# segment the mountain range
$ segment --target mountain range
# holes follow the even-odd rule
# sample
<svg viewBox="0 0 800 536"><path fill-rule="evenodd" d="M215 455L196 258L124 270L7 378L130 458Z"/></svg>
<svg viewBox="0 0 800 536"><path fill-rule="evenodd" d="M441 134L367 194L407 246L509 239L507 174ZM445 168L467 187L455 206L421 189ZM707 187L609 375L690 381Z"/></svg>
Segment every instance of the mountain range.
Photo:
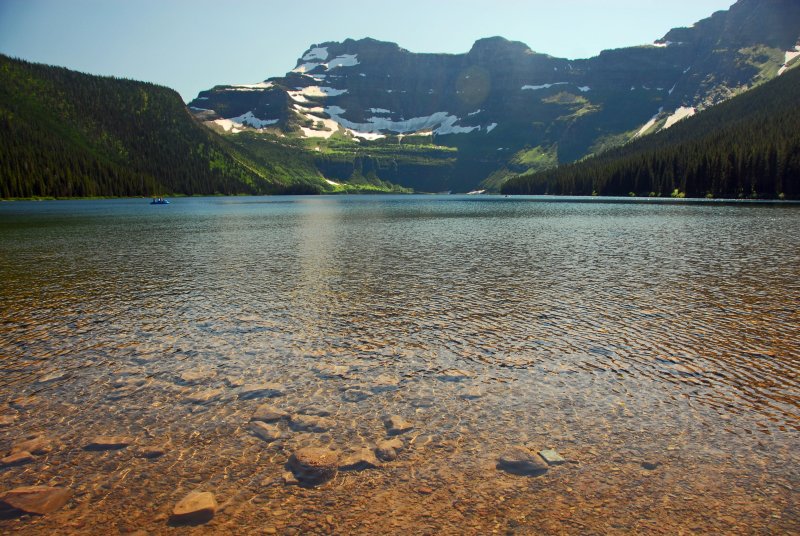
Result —
<svg viewBox="0 0 800 536"><path fill-rule="evenodd" d="M566 164L664 129L689 116L779 76L800 53L800 3L793 0L741 0L726 11L720 11L688 28L675 28L649 45L606 51L591 59L569 60L531 51L525 44L496 37L478 40L466 54L416 54L390 43L367 39L314 44L302 54L292 72L254 84L224 84L202 92L188 104L194 115L206 125L240 145L274 143L309 152L322 176L342 182L366 167L378 177L422 191L497 189L511 176Z"/></svg>

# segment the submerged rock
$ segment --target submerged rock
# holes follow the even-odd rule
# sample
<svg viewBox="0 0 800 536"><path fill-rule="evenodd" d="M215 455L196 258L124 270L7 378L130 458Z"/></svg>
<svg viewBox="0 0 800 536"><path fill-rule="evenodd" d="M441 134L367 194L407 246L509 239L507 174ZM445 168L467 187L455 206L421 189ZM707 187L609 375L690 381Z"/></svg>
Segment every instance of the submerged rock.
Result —
<svg viewBox="0 0 800 536"><path fill-rule="evenodd" d="M35 460L34 456L30 452L26 451L21 451L11 454L1 459L0 460L0 467L6 467L22 465L29 463Z"/></svg>
<svg viewBox="0 0 800 536"><path fill-rule="evenodd" d="M270 424L260 421L252 421L249 426L252 433L261 439L267 442L273 442L281 437L281 431L276 425Z"/></svg>
<svg viewBox="0 0 800 536"><path fill-rule="evenodd" d="M187 495L174 506L172 513L172 520L179 523L204 523L211 520L215 515L218 505L213 494L209 492L200 492L194 491Z"/></svg>
<svg viewBox="0 0 800 536"><path fill-rule="evenodd" d="M284 395L285 389L281 384L275 383L263 383L261 384L247 384L241 387L238 397L243 400L268 397L270 398Z"/></svg>
<svg viewBox="0 0 800 536"><path fill-rule="evenodd" d="M11 426L17 419L18 418L14 415L0 415L0 427L4 427Z"/></svg>
<svg viewBox="0 0 800 536"><path fill-rule="evenodd" d="M269 423L279 421L290 417L289 413L270 404L262 404L256 408L256 409L251 417L251 421L261 421Z"/></svg>
<svg viewBox="0 0 800 536"><path fill-rule="evenodd" d="M405 447L403 442L400 438L396 438L380 441L377 446L376 451L377 457L385 461L394 461L398 455L398 451Z"/></svg>
<svg viewBox="0 0 800 536"><path fill-rule="evenodd" d="M556 451L552 449L546 449L539 451L539 455L544 459L547 464L551 466L556 465L560 465L566 463L566 460Z"/></svg>
<svg viewBox="0 0 800 536"><path fill-rule="evenodd" d="M48 453L52 450L52 443L50 439L42 435L34 435L32 436L27 436L24 441L14 444L11 449L10 454L14 454L25 451L35 455L42 455Z"/></svg>
<svg viewBox="0 0 800 536"><path fill-rule="evenodd" d="M38 379L36 383L42 384L61 381L69 377L69 373L66 371L57 371L43 376Z"/></svg>
<svg viewBox="0 0 800 536"><path fill-rule="evenodd" d="M314 447L304 447L294 452L288 461L288 466L301 484L309 486L313 486L321 484L331 479L337 474L339 457L337 452L326 448Z"/></svg>
<svg viewBox="0 0 800 536"><path fill-rule="evenodd" d="M200 404L206 404L220 399L224 392L221 388L212 389L197 391L187 396L186 401L191 403Z"/></svg>
<svg viewBox="0 0 800 536"><path fill-rule="evenodd" d="M350 402L360 402L367 399L372 396L372 392L357 388L351 388L344 391L342 395L343 400Z"/></svg>
<svg viewBox="0 0 800 536"><path fill-rule="evenodd" d="M121 436L97 436L92 439L90 443L86 445L85 450L95 451L110 450L117 450L125 448L134 442L132 438Z"/></svg>
<svg viewBox="0 0 800 536"><path fill-rule="evenodd" d="M209 369L194 369L190 370L184 371L179 375L179 381L186 384L197 384L212 379L217 375L216 371Z"/></svg>
<svg viewBox="0 0 800 536"><path fill-rule="evenodd" d="M325 432L331 429L335 426L336 422L332 419L325 417L321 417L310 415L303 415L301 414L292 416L291 419L290 426L293 431L301 431L319 433Z"/></svg>
<svg viewBox="0 0 800 536"><path fill-rule="evenodd" d="M0 514L4 511L9 512L19 512L42 515L55 511L65 505L72 495L71 491L65 488L42 486L28 486L14 489L0 493Z"/></svg>
<svg viewBox="0 0 800 536"><path fill-rule="evenodd" d="M362 447L362 448L352 453L345 455L339 466L339 470L346 471L360 471L368 469L373 469L379 467L380 463L376 456L374 449L369 447Z"/></svg>
<svg viewBox="0 0 800 536"><path fill-rule="evenodd" d="M155 446L143 447L137 451L136 456L143 458L152 459L160 457L166 454L170 449L172 445L166 444L159 446Z"/></svg>
<svg viewBox="0 0 800 536"><path fill-rule="evenodd" d="M540 456L534 454L522 447L517 446L509 449L499 456L497 460L497 469L513 474L523 476L539 476L543 474L548 470L548 466Z"/></svg>
<svg viewBox="0 0 800 536"><path fill-rule="evenodd" d="M402 417L395 415L388 418L383 422L387 430L387 434L390 436L400 435L413 429L413 424Z"/></svg>

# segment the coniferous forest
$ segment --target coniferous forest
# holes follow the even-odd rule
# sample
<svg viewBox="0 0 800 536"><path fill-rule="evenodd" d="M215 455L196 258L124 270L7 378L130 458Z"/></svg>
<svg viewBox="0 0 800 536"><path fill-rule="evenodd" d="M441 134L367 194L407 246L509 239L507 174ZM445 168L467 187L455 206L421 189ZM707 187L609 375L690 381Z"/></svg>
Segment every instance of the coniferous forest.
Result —
<svg viewBox="0 0 800 536"><path fill-rule="evenodd" d="M800 198L800 69L790 69L780 77L678 123L669 129L634 141L622 147L555 169L513 178L503 185L502 192L507 194L566 195L711 197L718 198Z"/></svg>
<svg viewBox="0 0 800 536"><path fill-rule="evenodd" d="M29 63L0 55L0 197L67 197L181 194L206 194L309 193L318 191L313 184L281 181L272 177L238 149L193 120L178 94L171 89L135 81L88 75L62 68Z"/></svg>

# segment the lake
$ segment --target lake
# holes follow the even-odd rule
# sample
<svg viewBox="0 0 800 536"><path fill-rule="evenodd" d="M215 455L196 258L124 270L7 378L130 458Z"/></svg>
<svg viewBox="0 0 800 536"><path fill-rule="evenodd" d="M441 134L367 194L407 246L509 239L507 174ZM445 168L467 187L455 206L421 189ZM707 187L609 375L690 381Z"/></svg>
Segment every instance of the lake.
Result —
<svg viewBox="0 0 800 536"><path fill-rule="evenodd" d="M72 494L66 506L45 516L0 515L0 533L160 533L327 534L734 533L792 533L800 524L800 205L605 202L483 196L304 197L182 198L160 207L141 199L2 203L0 213L0 456L20 444L35 451L25 462L0 469L0 491L33 484L64 487ZM219 506L213 519L188 530L171 514L177 501L195 490L212 492ZM334 450L332 467L318 484L297 475L298 451L307 446ZM565 461L547 466L537 452L553 448ZM543 467L519 470L526 462Z"/></svg>

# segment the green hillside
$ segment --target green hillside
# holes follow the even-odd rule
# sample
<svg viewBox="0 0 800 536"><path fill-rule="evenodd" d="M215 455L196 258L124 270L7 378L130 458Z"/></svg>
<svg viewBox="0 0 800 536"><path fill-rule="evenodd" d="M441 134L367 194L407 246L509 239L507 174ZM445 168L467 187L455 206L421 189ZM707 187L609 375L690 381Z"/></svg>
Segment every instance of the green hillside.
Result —
<svg viewBox="0 0 800 536"><path fill-rule="evenodd" d="M503 185L502 193L513 194L678 196L684 197L765 198L800 198L800 109L800 69L795 68L767 83L678 123L669 129L576 163L511 179Z"/></svg>
<svg viewBox="0 0 800 536"><path fill-rule="evenodd" d="M82 74L67 69L29 63L0 55L0 197L45 197L122 196L169 194L315 193L324 190L326 182L312 167L309 172L281 169L280 162L287 159L289 168L297 163L288 156L264 164L197 123L175 91L148 83Z"/></svg>

